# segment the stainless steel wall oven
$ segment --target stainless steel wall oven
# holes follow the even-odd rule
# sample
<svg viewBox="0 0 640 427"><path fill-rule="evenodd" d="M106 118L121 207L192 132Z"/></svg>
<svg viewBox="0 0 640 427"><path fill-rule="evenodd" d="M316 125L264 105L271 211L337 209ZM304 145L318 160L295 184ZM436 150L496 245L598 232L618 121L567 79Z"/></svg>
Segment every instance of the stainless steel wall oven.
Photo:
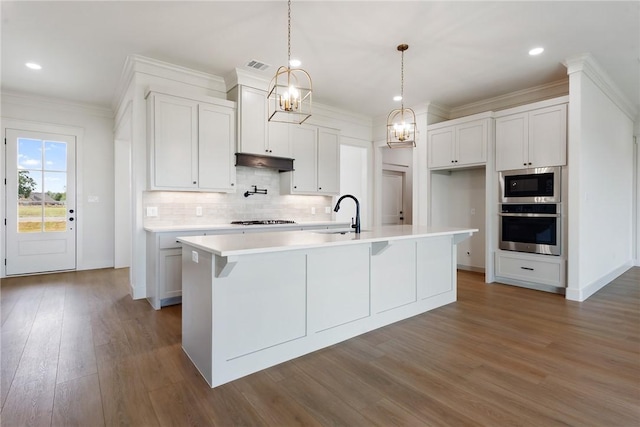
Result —
<svg viewBox="0 0 640 427"><path fill-rule="evenodd" d="M561 204L547 204L541 203L539 204L502 204L500 210L499 249L550 255L561 255L561 242L562 238L561 227Z"/></svg>
<svg viewBox="0 0 640 427"><path fill-rule="evenodd" d="M561 167L544 167L500 172L499 249L559 256L562 254L562 238Z"/></svg>

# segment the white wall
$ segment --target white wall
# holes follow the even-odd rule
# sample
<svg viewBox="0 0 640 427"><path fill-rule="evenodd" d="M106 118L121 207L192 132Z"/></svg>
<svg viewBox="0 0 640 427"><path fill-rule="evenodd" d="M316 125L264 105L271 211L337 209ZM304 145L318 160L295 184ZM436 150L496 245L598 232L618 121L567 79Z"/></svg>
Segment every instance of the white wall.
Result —
<svg viewBox="0 0 640 427"><path fill-rule="evenodd" d="M601 72L587 59L569 66L570 83L569 134L568 152L569 174L568 232L569 236L567 298L580 301L587 298L627 269L633 262L633 236L634 224L633 211L634 167L633 122L615 101L615 93L611 93Z"/></svg>
<svg viewBox="0 0 640 427"><path fill-rule="evenodd" d="M11 93L2 93L2 118L4 123L9 119L35 123L40 123L81 128L83 132L81 145L76 147L77 195L77 245L78 255L77 270L114 267L114 214L113 128L114 124L112 112L107 109L68 103L63 100L48 99ZM3 232L1 246L4 251L5 245ZM3 194L1 209L3 213L5 199Z"/></svg>
<svg viewBox="0 0 640 427"><path fill-rule="evenodd" d="M458 256L457 261L459 268L485 272L486 211L485 168L476 168L450 171L431 171L431 223L435 226L452 226L478 229L479 231L470 238L458 244L457 250Z"/></svg>

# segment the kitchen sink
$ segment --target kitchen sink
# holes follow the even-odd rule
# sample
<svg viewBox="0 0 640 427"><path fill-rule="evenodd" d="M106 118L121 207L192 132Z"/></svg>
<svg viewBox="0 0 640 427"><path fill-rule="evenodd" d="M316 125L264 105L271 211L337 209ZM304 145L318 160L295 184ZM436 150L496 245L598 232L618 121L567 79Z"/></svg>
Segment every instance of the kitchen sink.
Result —
<svg viewBox="0 0 640 427"><path fill-rule="evenodd" d="M344 234L355 233L355 229L326 229L324 230L310 230L314 233L323 234ZM361 230L361 233L371 231L369 230Z"/></svg>

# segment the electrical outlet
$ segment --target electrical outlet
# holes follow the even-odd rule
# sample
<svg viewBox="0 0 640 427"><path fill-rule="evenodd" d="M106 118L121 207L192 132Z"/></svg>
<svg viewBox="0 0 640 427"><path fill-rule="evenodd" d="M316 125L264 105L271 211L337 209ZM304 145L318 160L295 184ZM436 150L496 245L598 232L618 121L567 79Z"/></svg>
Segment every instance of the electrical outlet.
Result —
<svg viewBox="0 0 640 427"><path fill-rule="evenodd" d="M146 213L147 217L157 217L158 215L158 208L156 207L147 207L146 209Z"/></svg>
<svg viewBox="0 0 640 427"><path fill-rule="evenodd" d="M196 216L202 216L203 214L203 212L202 207L198 206L197 208L196 206Z"/></svg>
<svg viewBox="0 0 640 427"><path fill-rule="evenodd" d="M311 214L314 215L316 214L316 209L317 208L313 207L311 209Z"/></svg>
<svg viewBox="0 0 640 427"><path fill-rule="evenodd" d="M332 213L331 212L331 207L328 206L324 208L326 214Z"/></svg>
<svg viewBox="0 0 640 427"><path fill-rule="evenodd" d="M192 260L194 263L198 263L198 252L196 251L192 251Z"/></svg>

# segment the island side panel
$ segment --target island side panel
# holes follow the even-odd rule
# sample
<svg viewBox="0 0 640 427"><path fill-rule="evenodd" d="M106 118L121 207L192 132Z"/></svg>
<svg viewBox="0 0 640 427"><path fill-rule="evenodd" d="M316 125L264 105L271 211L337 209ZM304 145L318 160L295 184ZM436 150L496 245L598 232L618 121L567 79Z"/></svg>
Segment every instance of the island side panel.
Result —
<svg viewBox="0 0 640 427"><path fill-rule="evenodd" d="M456 277L456 247L452 236L443 236L426 239L420 239L417 244L418 300L427 302L427 309L431 309L456 301L457 296Z"/></svg>
<svg viewBox="0 0 640 427"><path fill-rule="evenodd" d="M304 338L307 334L307 315L306 254L300 250L241 256L227 277L213 277L214 326L213 367L214 385L218 385L292 358L287 350L291 344ZM220 257L215 256L216 263L222 261Z"/></svg>
<svg viewBox="0 0 640 427"><path fill-rule="evenodd" d="M379 252L372 251L371 261L372 313L377 314L417 302L416 261L416 240L391 241Z"/></svg>
<svg viewBox="0 0 640 427"><path fill-rule="evenodd" d="M210 386L214 386L212 370L212 346L213 342L212 327L213 306L212 301L212 254L184 244L182 250L182 345L183 349ZM193 253L197 253L197 263L194 259Z"/></svg>
<svg viewBox="0 0 640 427"><path fill-rule="evenodd" d="M335 339L342 340L357 334L358 329L353 332L347 331L347 325L356 321L370 316L370 273L369 244L357 245L312 250L308 252L307 272L307 278L309 293L307 304L309 313L308 321L310 335L325 331L331 335L335 335ZM335 334L335 327L342 327L346 335Z"/></svg>

